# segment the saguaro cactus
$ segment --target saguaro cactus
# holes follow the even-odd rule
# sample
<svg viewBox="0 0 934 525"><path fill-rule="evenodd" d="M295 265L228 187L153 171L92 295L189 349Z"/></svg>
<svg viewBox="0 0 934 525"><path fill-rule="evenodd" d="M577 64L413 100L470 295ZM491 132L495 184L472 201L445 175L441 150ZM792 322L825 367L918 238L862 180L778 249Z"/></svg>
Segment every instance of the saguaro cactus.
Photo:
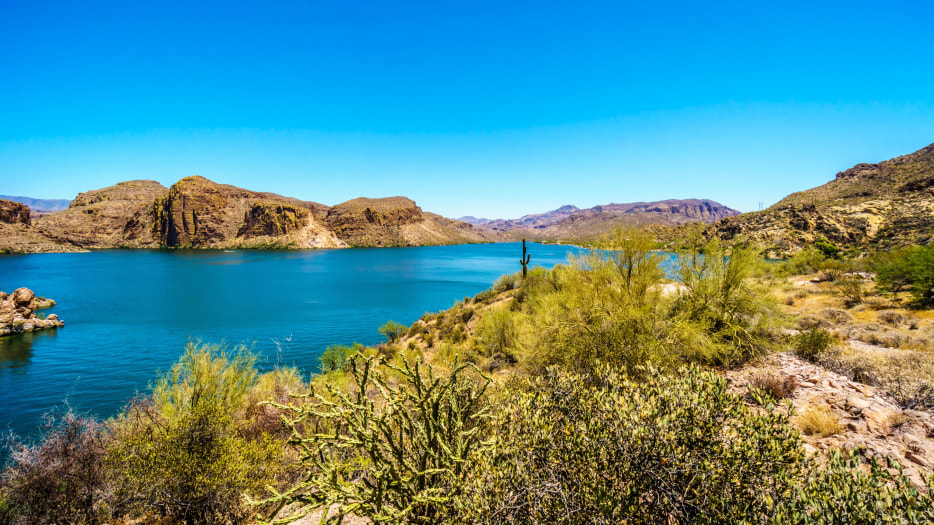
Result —
<svg viewBox="0 0 934 525"><path fill-rule="evenodd" d="M527 254L526 243L525 239L523 239L522 244L523 255L519 262L522 266L523 279L527 277L527 266L530 260L530 254Z"/></svg>

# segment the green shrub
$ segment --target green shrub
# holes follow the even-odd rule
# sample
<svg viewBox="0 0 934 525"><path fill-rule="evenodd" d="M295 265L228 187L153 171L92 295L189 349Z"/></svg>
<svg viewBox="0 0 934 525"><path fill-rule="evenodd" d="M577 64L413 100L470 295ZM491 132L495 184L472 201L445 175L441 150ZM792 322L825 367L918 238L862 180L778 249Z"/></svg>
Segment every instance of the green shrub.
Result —
<svg viewBox="0 0 934 525"><path fill-rule="evenodd" d="M322 373L327 373L335 371L344 371L348 365L352 357L362 352L363 346L358 343L354 343L354 345L349 347L344 345L337 344L328 346L320 357L320 368Z"/></svg>
<svg viewBox="0 0 934 525"><path fill-rule="evenodd" d="M386 338L387 342L392 343L396 341L407 331L407 327L400 323L390 320L378 328L379 333Z"/></svg>
<svg viewBox="0 0 934 525"><path fill-rule="evenodd" d="M313 509L336 507L336 524L349 512L378 523L399 524L405 523L430 524L444 522L452 498L458 494L472 457L484 450L483 431L489 416L483 398L488 382L473 365L457 365L449 375L437 378L429 368L426 373L417 361L413 368L403 359L403 366L378 369L372 359L356 359L351 364L356 389L351 395L329 387L324 393L310 393L310 402L300 405L276 405L290 413L288 421L294 432L293 442L299 449L309 473L301 483L260 503L274 506L265 516L272 518L287 504L297 502L310 506L285 520L295 519ZM398 387L388 381L387 372L397 375ZM303 431L305 423L315 425Z"/></svg>
<svg viewBox="0 0 934 525"><path fill-rule="evenodd" d="M815 247L811 246L800 251L795 254L783 263L783 268L786 273L793 275L801 275L819 272L821 263L826 259L825 255Z"/></svg>
<svg viewBox="0 0 934 525"><path fill-rule="evenodd" d="M830 259L839 259L841 255L841 249L828 241L827 239L821 238L814 243L814 247L821 252L824 257Z"/></svg>
<svg viewBox="0 0 934 525"><path fill-rule="evenodd" d="M835 340L832 334L824 328L815 327L808 330L800 332L793 337L792 342L795 352L798 356L813 362L818 362L823 355L835 344Z"/></svg>
<svg viewBox="0 0 934 525"><path fill-rule="evenodd" d="M790 488L786 474L805 460L799 435L780 412L759 413L748 409L741 398L730 393L727 381L717 374L687 366L671 376L649 368L641 372L642 381L635 381L603 365L588 375L568 374L553 368L539 378L519 379L501 394L494 434L494 453L478 456L466 489L455 505L460 523L538 523L561 524L594 523L717 523L764 522L769 515L769 498L778 498Z"/></svg>
<svg viewBox="0 0 934 525"><path fill-rule="evenodd" d="M256 379L255 356L242 347L230 356L221 346L190 343L180 361L157 381L152 397L136 400L114 423L114 440L108 451L108 466L114 474L114 504L118 515L140 516L152 513L188 523L225 523L231 520L242 520L252 512L242 502L242 493L256 491L273 482L281 461L281 447L272 438L248 439L240 429L248 406L248 394Z"/></svg>
<svg viewBox="0 0 934 525"><path fill-rule="evenodd" d="M516 329L514 325L512 312L504 308L494 308L485 312L480 322L478 341L483 354L492 357L505 357L512 358L516 341Z"/></svg>
<svg viewBox="0 0 934 525"><path fill-rule="evenodd" d="M783 498L774 500L774 507L769 523L777 525L891 524L917 525L934 523L934 478L929 478L927 490L923 491L913 486L908 477L903 475L899 466L897 474L891 473L874 459L868 473L862 469L859 458L855 452L847 455L834 453L827 465L814 467L801 475L792 492Z"/></svg>
<svg viewBox="0 0 934 525"><path fill-rule="evenodd" d="M919 307L927 307L934 306L934 246L916 246L900 250L889 255L877 255L872 267L876 271L878 286L893 293L897 292L905 286L910 286L915 305Z"/></svg>

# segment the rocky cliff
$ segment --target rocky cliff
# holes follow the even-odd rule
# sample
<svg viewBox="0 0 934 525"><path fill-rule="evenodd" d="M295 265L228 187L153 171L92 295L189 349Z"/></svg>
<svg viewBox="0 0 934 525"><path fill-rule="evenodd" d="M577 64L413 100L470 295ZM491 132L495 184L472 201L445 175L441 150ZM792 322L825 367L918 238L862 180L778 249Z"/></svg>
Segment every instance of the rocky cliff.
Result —
<svg viewBox="0 0 934 525"><path fill-rule="evenodd" d="M0 199L0 222L8 224L17 224L30 225L31 220L29 207L21 203L8 200Z"/></svg>
<svg viewBox="0 0 934 525"><path fill-rule="evenodd" d="M729 241L751 241L776 254L793 253L823 237L840 247L885 248L934 242L934 143L914 153L875 164L860 164L836 174L834 179L821 186L792 194L766 210L723 219L712 224L707 233Z"/></svg>
<svg viewBox="0 0 934 525"><path fill-rule="evenodd" d="M259 193L228 185L218 184L203 177L185 177L172 186L166 194L156 199L151 205L152 235L160 245L175 247L264 247L329 248L340 247L343 243L317 219L312 209L301 206L295 200L268 193Z"/></svg>

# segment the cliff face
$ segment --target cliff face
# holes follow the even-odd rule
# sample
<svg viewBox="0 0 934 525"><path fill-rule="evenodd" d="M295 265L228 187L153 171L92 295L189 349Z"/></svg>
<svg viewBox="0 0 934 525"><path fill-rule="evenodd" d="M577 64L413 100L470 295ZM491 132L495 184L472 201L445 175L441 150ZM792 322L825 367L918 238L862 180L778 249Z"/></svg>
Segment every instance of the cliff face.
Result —
<svg viewBox="0 0 934 525"><path fill-rule="evenodd" d="M766 210L720 220L711 226L707 233L727 240L752 241L777 254L795 252L823 237L841 247L885 248L934 242L934 144L913 153L875 164L860 164L837 174L833 180L821 186L792 194Z"/></svg>
<svg viewBox="0 0 934 525"><path fill-rule="evenodd" d="M152 202L152 236L162 245L182 247L220 247L289 246L305 248L314 247L338 247L343 244L315 218L312 210L298 205L292 200L272 194L254 192L233 186L217 184L203 177L186 177L173 185L166 194Z"/></svg>
<svg viewBox="0 0 934 525"><path fill-rule="evenodd" d="M17 224L30 225L30 208L22 203L0 199L0 222L8 224Z"/></svg>

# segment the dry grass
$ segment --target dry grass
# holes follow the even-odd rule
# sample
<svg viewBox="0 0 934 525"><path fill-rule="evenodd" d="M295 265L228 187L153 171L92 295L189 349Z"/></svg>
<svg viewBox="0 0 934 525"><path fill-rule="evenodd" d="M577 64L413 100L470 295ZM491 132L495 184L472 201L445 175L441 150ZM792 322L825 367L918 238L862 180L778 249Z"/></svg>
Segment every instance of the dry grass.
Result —
<svg viewBox="0 0 934 525"><path fill-rule="evenodd" d="M807 435L817 435L821 437L826 437L840 433L842 429L838 418L830 407L826 406L811 406L806 409L804 413L796 418L796 422L799 428Z"/></svg>
<svg viewBox="0 0 934 525"><path fill-rule="evenodd" d="M821 358L820 363L827 368L847 376L854 380L880 387L892 395L900 405L910 408L934 409L934 351L872 348L857 348L850 345L829 353Z"/></svg>

